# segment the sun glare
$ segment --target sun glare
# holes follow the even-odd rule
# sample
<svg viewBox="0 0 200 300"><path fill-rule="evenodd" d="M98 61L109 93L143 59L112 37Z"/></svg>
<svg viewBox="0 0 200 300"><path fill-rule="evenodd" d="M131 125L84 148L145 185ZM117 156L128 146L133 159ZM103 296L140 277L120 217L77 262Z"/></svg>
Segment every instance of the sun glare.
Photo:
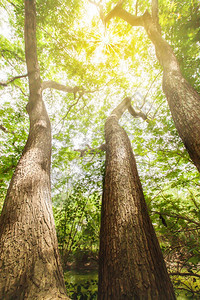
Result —
<svg viewBox="0 0 200 300"><path fill-rule="evenodd" d="M118 57L120 59L121 55L120 54L120 48L121 40L122 38L118 32L113 32L109 26L109 30L102 21L100 17L99 11L98 7L94 4L88 1L85 6L84 26L85 25L92 29L88 35L88 39L87 40L89 43L89 48L94 49L91 51L90 60L91 62L96 64L105 62L108 56L110 55L114 55ZM91 27L93 23L94 20L96 25L95 29Z"/></svg>
<svg viewBox="0 0 200 300"><path fill-rule="evenodd" d="M106 34L102 36L102 44L106 45L105 46L110 44L110 39L108 35L109 34L104 33Z"/></svg>
<svg viewBox="0 0 200 300"><path fill-rule="evenodd" d="M110 31L107 31L106 28L101 29L103 30L99 30L99 33L98 33L93 41L90 41L96 44L96 48L93 54L93 62L98 63L100 63L106 60L107 56L111 54L111 55L115 55L119 58L120 58L119 53L120 40L119 36L116 35L118 34L114 34Z"/></svg>

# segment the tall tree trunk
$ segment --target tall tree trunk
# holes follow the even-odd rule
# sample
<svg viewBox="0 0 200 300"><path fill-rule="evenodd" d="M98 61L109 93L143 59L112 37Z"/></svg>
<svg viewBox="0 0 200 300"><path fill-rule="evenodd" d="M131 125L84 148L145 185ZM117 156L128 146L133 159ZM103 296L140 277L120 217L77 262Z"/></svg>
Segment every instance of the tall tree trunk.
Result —
<svg viewBox="0 0 200 300"><path fill-rule="evenodd" d="M118 120L126 108L130 108L130 98L126 98L113 112L106 122L105 127L106 151L106 166L102 208L102 213L100 237L99 276L98 300L159 299L175 299L172 285L169 278L159 244L149 217L138 173L134 156L129 139L126 133L118 124Z"/></svg>
<svg viewBox="0 0 200 300"><path fill-rule="evenodd" d="M30 98L27 107L30 120L30 127L28 139L11 181L5 201L0 220L0 299L70 299L66 296L62 270L60 262L51 201L50 173L51 153L51 128L49 118L42 99L42 92L39 67L37 58L36 37L36 15L35 0L25 0L25 50L29 81Z"/></svg>
<svg viewBox="0 0 200 300"><path fill-rule="evenodd" d="M175 125L178 132L192 160L200 173L200 96L195 90L183 77L176 57L171 47L162 37L151 17L147 11L144 16L144 26L149 37L154 44L155 45L156 53L158 59L163 68L163 90L166 96Z"/></svg>
<svg viewBox="0 0 200 300"><path fill-rule="evenodd" d="M147 10L143 16L135 16L127 12L118 4L107 16L105 19L107 22L112 18L116 16L120 17L132 26L143 26L155 47L158 60L163 68L163 90L166 96L175 125L180 136L192 160L200 173L200 100L200 96L193 88L183 77L180 70L179 64L173 51L169 44L162 38L156 16L157 8L153 11L155 15L154 20ZM156 6L155 1L153 1L154 9Z"/></svg>

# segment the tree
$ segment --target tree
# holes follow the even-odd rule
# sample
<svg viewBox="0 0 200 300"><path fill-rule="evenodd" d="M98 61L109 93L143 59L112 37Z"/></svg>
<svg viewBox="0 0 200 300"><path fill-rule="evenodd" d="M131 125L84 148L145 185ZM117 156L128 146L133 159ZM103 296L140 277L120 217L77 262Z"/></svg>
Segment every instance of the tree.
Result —
<svg viewBox="0 0 200 300"><path fill-rule="evenodd" d="M42 86L40 76L40 71L37 57L36 34L36 15L35 0L25 1L25 51L29 82L29 88L30 94L27 109L30 120L30 127L28 139L11 181L7 194L3 208L0 221L1 265L0 284L0 293L1 299L67 299L61 266L59 257L57 241L52 211L50 181L51 143L51 128L49 118L42 97Z"/></svg>
<svg viewBox="0 0 200 300"><path fill-rule="evenodd" d="M109 12L105 18L105 22L107 22L114 17L120 17L132 26L143 26L145 29L148 36L154 45L156 50L156 55L159 62L163 68L163 90L166 96L175 125L182 140L193 162L200 172L200 144L199 140L200 132L200 96L188 82L183 78L178 61L172 49L165 39L161 36L160 27L158 21L158 0L152 0L152 15L147 11L141 16L133 15L122 8L123 1L119 1L117 5Z"/></svg>
<svg viewBox="0 0 200 300"><path fill-rule="evenodd" d="M196 206L188 206L181 210L184 205L181 198L181 207L176 205L177 199L173 194L194 187L195 197L199 195L196 189L198 182L197 172L192 165L175 129L162 95L155 78L159 80L160 68L152 59L145 49L151 45L150 41L143 36L138 28L132 28L119 19L117 24L112 20L107 28L101 28L97 13L91 20L87 1L71 0L67 1L53 0L43 1L37 0L37 51L40 68L40 77L44 79L42 89L49 87L59 89L69 94L47 90L43 95L44 102L47 106L53 130L53 151L52 180L54 207L59 216L55 221L61 221L57 228L62 228L62 215L57 200L65 198L72 189L76 194L74 181L80 183L80 179L84 177L83 184L87 189L83 197L88 197L94 190L99 192L101 184L100 166L104 163L95 164L90 155L88 163L84 164L83 159L79 165L74 149L90 143L93 148L104 142L103 133L104 121L108 115L110 107L115 106L117 99L134 94L136 89L145 97L138 103L135 98L134 108L138 105L141 110L147 114L149 119L154 118L148 124L137 119L129 127L128 116L124 116L122 122L130 136L138 164L138 168L149 210L153 215L153 222L159 233L162 249L172 245L167 231L174 223L174 219L181 223L174 227L182 233L183 227L181 221L185 216L198 222L198 213L193 212ZM27 74L23 44L23 20L24 10L23 3L18 0L9 1L3 0L1 4L8 6L7 10L10 14L10 22L12 29L12 38L1 37L1 62L5 65L3 77L1 81L2 93L8 95L0 113L3 111L0 127L1 132L0 141L0 155L2 155L0 170L0 183L3 187L0 191L4 194L5 189L24 146L26 133L28 134L25 109L27 81ZM57 84L54 80L75 84L93 92L80 97L83 88L77 97L76 89ZM185 52L181 49L183 37L179 36L179 30L174 30L173 24L168 22L168 30L165 34L177 31L178 46L183 55L185 64ZM198 248L198 241L191 243L183 250L189 252L186 258L193 256ZM166 8L162 16L165 20L172 8L164 4L169 0L164 0L160 3ZM190 53L187 64L194 72L192 52ZM164 232L159 216L163 217L168 225ZM137 1L139 10L142 15L145 3ZM86 218L84 225L88 230L89 222ZM192 82L198 86L198 81L194 76ZM194 228L191 227L191 240L196 239L192 235ZM110 42L106 35L111 32ZM187 38L187 47L192 42ZM171 235L173 242L175 233ZM175 0L176 5L181 0ZM99 187L94 187L96 181ZM72 216L69 211L70 219L73 220ZM184 242L189 240L183 237ZM190 261L187 265L191 268Z"/></svg>
<svg viewBox="0 0 200 300"><path fill-rule="evenodd" d="M124 129L121 128L118 122L124 111L128 109L131 114L135 116L135 112L132 107L130 98L125 98L121 104L113 111L106 121L105 126L106 152L106 165L102 205L100 240L99 269L99 278L98 299L175 299L172 285L169 278L158 242L152 225L149 217L138 173L134 156L129 139Z"/></svg>

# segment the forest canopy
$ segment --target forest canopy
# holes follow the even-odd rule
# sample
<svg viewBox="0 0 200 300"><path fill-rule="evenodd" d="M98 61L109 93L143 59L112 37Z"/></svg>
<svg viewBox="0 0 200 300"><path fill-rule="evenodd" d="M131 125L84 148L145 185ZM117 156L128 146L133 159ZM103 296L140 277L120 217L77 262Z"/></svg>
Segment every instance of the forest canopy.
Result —
<svg viewBox="0 0 200 300"><path fill-rule="evenodd" d="M37 55L43 92L43 98L50 119L52 131L52 145L51 184L53 209L59 248L65 269L70 260L76 260L84 253L89 253L93 258L98 256L101 199L105 172L105 153L101 147L105 142L104 127L106 119L125 97L131 97L132 106L137 113L135 119L126 111L120 120L120 124L128 134L136 160L138 170L150 217L156 232L169 272L178 274L183 273L200 275L199 270L200 251L199 246L200 211L199 207L200 195L199 174L193 158L174 123L168 102L162 88L164 66L159 63L157 52L143 26L132 26L117 16L106 18L116 5L123 5L123 9L136 16L143 16L146 10L151 11L151 1L129 0L125 1L55 0L36 0L36 25ZM25 10L23 1L0 0L0 11L1 15L0 30L1 57L0 86L1 101L0 108L0 208L2 209L7 190L14 171L21 156L29 133L29 120L26 108L29 96L29 85L25 54L24 25ZM170 45L178 61L183 78L200 94L200 5L198 0L185 1L175 0L159 0L159 24L163 37ZM200 288L189 280L184 283L191 295L198 295ZM181 285L182 277L174 277L174 284Z"/></svg>

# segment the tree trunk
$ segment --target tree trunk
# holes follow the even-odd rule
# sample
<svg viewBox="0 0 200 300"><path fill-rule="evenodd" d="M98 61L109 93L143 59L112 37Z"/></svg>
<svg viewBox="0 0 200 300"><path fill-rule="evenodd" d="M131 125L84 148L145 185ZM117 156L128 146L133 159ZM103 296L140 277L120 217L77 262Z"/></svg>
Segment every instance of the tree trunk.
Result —
<svg viewBox="0 0 200 300"><path fill-rule="evenodd" d="M106 152L106 166L102 208L102 213L100 237L99 276L98 300L159 299L175 299L172 285L169 278L159 244L149 217L138 173L134 156L128 136L118 123L119 117L130 103L130 99L126 98L122 103L123 109L119 114L121 107L118 107L107 120L105 126Z"/></svg>
<svg viewBox="0 0 200 300"><path fill-rule="evenodd" d="M70 299L66 296L62 270L60 262L51 201L50 173L51 153L51 130L49 118L42 99L42 92L39 67L37 59L36 38L36 17L35 0L25 0L25 50L27 66L29 77L29 85L30 95L27 110L29 114L30 122L29 136L22 155L19 161L9 187L0 220L0 299L11 299Z"/></svg>
<svg viewBox="0 0 200 300"><path fill-rule="evenodd" d="M107 22L112 18L116 16L120 17L132 26L143 26L155 47L158 60L163 68L163 90L166 96L175 125L180 136L192 160L200 173L200 100L200 96L193 88L183 77L180 70L179 64L173 51L169 44L163 39L159 30L157 21L154 21L147 10L144 15L138 17L131 14L126 11L118 4L106 17Z"/></svg>
<svg viewBox="0 0 200 300"><path fill-rule="evenodd" d="M155 45L156 53L158 59L163 68L163 90L166 96L173 119L177 130L193 162L197 168L200 173L200 96L195 90L183 77L180 69L179 64L173 51L169 44L163 39L160 33L157 29L149 13L146 11L144 21L144 26L149 37L154 44Z"/></svg>

